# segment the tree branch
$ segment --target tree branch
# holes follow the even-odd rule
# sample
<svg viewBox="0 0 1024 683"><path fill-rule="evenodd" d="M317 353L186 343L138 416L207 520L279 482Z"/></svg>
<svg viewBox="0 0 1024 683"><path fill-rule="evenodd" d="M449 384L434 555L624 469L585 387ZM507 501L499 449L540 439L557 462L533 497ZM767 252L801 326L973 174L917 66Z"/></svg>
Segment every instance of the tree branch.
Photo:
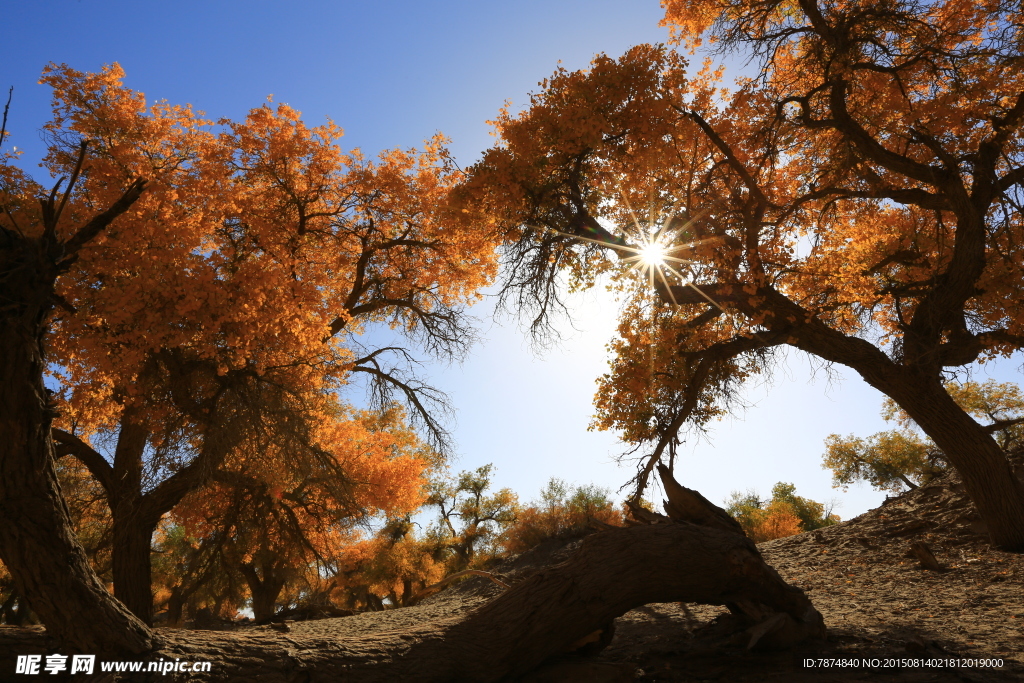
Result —
<svg viewBox="0 0 1024 683"><path fill-rule="evenodd" d="M116 201L106 210L96 216L80 229L68 240L63 245L64 259L57 265L61 271L65 271L77 259L77 255L80 249L93 239L115 219L129 209L134 202L140 197L147 184L147 180L139 178L131 182L120 198Z"/></svg>
<svg viewBox="0 0 1024 683"><path fill-rule="evenodd" d="M58 458L68 455L72 455L82 463L102 486L109 500L111 496L111 484L113 473L113 469L111 465L105 458L77 436L58 428L51 428L53 438L57 445L56 452Z"/></svg>

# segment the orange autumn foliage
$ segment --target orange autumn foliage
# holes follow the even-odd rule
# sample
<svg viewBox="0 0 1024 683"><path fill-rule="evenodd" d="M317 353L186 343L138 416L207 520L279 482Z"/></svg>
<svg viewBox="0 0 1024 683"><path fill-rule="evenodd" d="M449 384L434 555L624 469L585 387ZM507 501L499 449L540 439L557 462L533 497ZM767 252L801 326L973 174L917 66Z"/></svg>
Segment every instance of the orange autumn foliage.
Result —
<svg viewBox="0 0 1024 683"><path fill-rule="evenodd" d="M514 521L502 534L500 544L505 553L518 554L535 547L544 541L586 533L592 529L592 523L622 526L624 521L622 512L613 505L606 492L593 485L583 486L568 486L560 480L552 479L542 491L540 499L518 510Z"/></svg>
<svg viewBox="0 0 1024 683"><path fill-rule="evenodd" d="M799 518L785 505L773 503L765 510L765 514L759 519L754 524L750 529L745 529L753 542L758 543L799 534L803 531Z"/></svg>
<svg viewBox="0 0 1024 683"><path fill-rule="evenodd" d="M950 370L1024 349L1024 269L1021 203L1024 186L1024 74L1018 54L1024 24L1019 4L949 0L925 4L860 0L824 3L775 0L754 5L733 0L665 1L666 23L684 49L704 44L748 51L759 74L727 88L710 62L691 70L685 57L665 46L638 45L616 60L600 54L585 71L557 70L521 113L501 112L494 124L499 139L458 190L465 216L505 235L509 274L503 296L527 308L537 330L558 306L559 278L568 274L571 287L591 287L601 274L625 303L611 371L599 382L597 428L618 430L639 450L654 446L637 471L637 493L642 492L656 463L679 443L681 428L699 429L731 406L742 382L767 370L786 345L851 369L898 404L948 455L1000 547L1024 549L1024 491L989 432L954 402L941 383ZM648 242L660 243L665 258L643 258Z"/></svg>
<svg viewBox="0 0 1024 683"><path fill-rule="evenodd" d="M396 406L385 414L344 409L332 400L329 413L325 415L315 442L305 448L276 453L274 443L256 442L234 451L209 486L189 494L173 512L171 519L195 536L201 537L225 529L225 520L232 519L236 538L251 537L253 546L268 546L283 554L319 548L324 556L331 554L338 534L351 533L352 526L364 516L403 516L417 510L426 499L427 476L436 463L437 456L405 425L403 410Z"/></svg>
<svg viewBox="0 0 1024 683"><path fill-rule="evenodd" d="M726 510L740 525L748 536L756 543L777 539L833 525L842 520L823 504L797 495L794 484L779 482L772 488L772 498L763 501L753 490L744 494L734 491L726 502Z"/></svg>
<svg viewBox="0 0 1024 683"><path fill-rule="evenodd" d="M191 358L211 362L219 375L244 368L261 375L271 369L292 375L290 381L313 390L342 384L353 356L338 332L381 319L424 333L425 314L472 299L494 274L494 245L479 235L439 221L438 211L454 178L438 136L422 152L390 150L374 162L339 149L340 129L332 123L309 128L287 104L252 109L244 122L207 121L189 107L146 103L142 95L122 87L123 72L117 65L89 75L62 66L48 68L43 81L54 88L54 119L44 128L54 141L45 166L54 175L67 175L74 160L68 141L81 137L92 141L79 190L68 209L77 214L112 202L130 178L148 178L147 190L127 214L85 249L59 294L76 309L56 318L53 351L65 389L66 416L86 432L115 425L127 396L139 390L134 383L149 356L170 349L187 349ZM150 403L146 412L155 419L160 413Z"/></svg>
<svg viewBox="0 0 1024 683"><path fill-rule="evenodd" d="M340 605L347 608L382 609L386 606L395 607L411 605L413 597L426 587L439 581L448 573L437 544L433 539L417 537L408 518L397 518L391 520L370 538L363 538L345 547L336 571L330 579L333 588L330 596Z"/></svg>
<svg viewBox="0 0 1024 683"><path fill-rule="evenodd" d="M211 484L186 496L167 521L191 542L191 548L176 547L186 567L192 562L189 556L215 552L220 572L238 573L246 583L257 620L269 619L277 603L305 594L323 582L319 579L325 572L336 573L361 553L356 524L374 516L400 517L416 511L426 498L426 476L436 463L436 456L404 424L404 412L396 406L384 413L344 411L336 404L329 406L318 441L307 448L274 454L274 444L256 443L235 452L214 477ZM164 579L176 586L181 579L172 573ZM180 588L194 593L194 585Z"/></svg>
<svg viewBox="0 0 1024 683"><path fill-rule="evenodd" d="M388 323L439 357L459 356L473 337L461 310L495 274L495 237L447 219L447 195L459 175L437 135L421 150L388 150L374 160L340 149L341 130L331 122L311 128L286 104L258 106L242 121L209 121L189 106L147 102L143 95L122 86L123 71L116 65L91 74L52 64L42 78L54 91L53 119L44 128L51 144L44 164L52 175L78 176L55 232L56 240L71 240L76 226L117 200L126 185L142 177L148 181L140 198L108 228L89 238L65 265L67 274L57 280L58 311L49 322L48 367L60 387L54 398L58 454L78 457L107 494L113 522L114 591L136 614L149 619L148 540L162 517L190 492L198 490L245 445L281 434L273 457L288 457L289 449L322 443L333 419L343 431L347 418L324 415L323 397L347 384L354 372L369 376L381 407L395 394L403 399L437 445L446 438L434 410L440 395L399 369L412 358L404 348L366 349L358 340L367 324ZM42 230L35 184L5 163L2 199L10 220L28 237ZM375 487L355 507L403 505L398 477L415 477L414 470L352 461L344 464L369 481L388 482L391 498L373 499Z"/></svg>

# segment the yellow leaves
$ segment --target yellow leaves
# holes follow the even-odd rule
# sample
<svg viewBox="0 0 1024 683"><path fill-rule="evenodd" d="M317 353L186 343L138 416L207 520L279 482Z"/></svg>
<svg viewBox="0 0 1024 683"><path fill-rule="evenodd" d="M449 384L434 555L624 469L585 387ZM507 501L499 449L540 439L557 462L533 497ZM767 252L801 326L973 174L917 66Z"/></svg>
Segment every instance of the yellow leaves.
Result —
<svg viewBox="0 0 1024 683"><path fill-rule="evenodd" d="M673 41L681 44L692 53L698 47L702 45L702 37L711 27L722 13L726 12L727 3L713 0L699 0L695 2L687 2L679 0L662 0L661 4L666 10L665 18L661 21L661 25L669 27L671 36Z"/></svg>
<svg viewBox="0 0 1024 683"><path fill-rule="evenodd" d="M111 412L96 411L91 396L131 392L132 379L151 355L171 348L211 362L220 377L246 368L263 375L269 368L297 389L315 391L343 383L342 359L353 357L335 340L326 356L322 350L332 322L355 334L364 322L391 318L407 329L419 324L413 310L377 303L380 299L405 301L422 313L472 302L496 274L495 237L463 219L452 220L447 195L458 174L448 159L443 135L427 140L424 150L387 150L374 162L357 153L344 154L338 145L343 131L332 122L309 128L298 112L285 104L268 104L251 110L243 122L204 120L189 107L159 102L148 106L144 96L123 86L124 72L116 63L93 75L63 65L47 67L42 80L54 89L54 118L47 126L57 141L79 136L93 140L86 170L59 229L65 233L117 197L127 180L142 176L152 181L140 200L82 252L73 272L59 282L60 292L79 312L58 317L54 327L53 361L68 365L66 397L76 415L109 423ZM11 210L34 212L38 190L4 163L5 203ZM52 174L68 174L73 150L57 142L46 159ZM79 429L99 428L100 423L84 422ZM353 317L346 306L364 311Z"/></svg>

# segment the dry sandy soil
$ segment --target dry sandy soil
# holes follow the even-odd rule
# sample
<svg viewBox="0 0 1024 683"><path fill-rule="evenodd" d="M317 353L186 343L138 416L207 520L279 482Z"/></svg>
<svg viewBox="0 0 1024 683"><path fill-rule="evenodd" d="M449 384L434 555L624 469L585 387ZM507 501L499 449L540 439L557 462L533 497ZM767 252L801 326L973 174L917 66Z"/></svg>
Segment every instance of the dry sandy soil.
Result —
<svg viewBox="0 0 1024 683"><path fill-rule="evenodd" d="M778 653L749 652L741 641L729 636L731 615L722 607L653 603L619 617L611 643L598 654L562 656L522 679L522 683L694 682L698 681L812 683L870 680L912 683L931 681L1001 682L1024 681L1024 556L991 549L980 520L957 479L952 476L888 501L881 507L830 528L761 544L760 553L787 581L806 590L828 625L827 640L806 643L793 651ZM344 642L345 638L409 629L420 630L463 614L504 589L483 579L474 577L433 596L415 607L320 620L296 621L284 627L263 626L239 628L229 638L263 647L301 640ZM571 553L573 544L551 541L495 569L514 583ZM229 635L223 633L160 629L164 639L184 645ZM907 552L915 541L928 544L942 570L927 570ZM9 637L39 637L38 630L3 628ZM824 666L824 662L856 663L852 666ZM864 660L878 660L878 666L864 665Z"/></svg>
<svg viewBox="0 0 1024 683"><path fill-rule="evenodd" d="M595 657L565 656L525 678L523 683L626 681L751 681L808 682L875 680L912 683L930 681L1024 681L1024 556L991 549L981 522L958 480L952 476L888 501L881 507L830 528L761 544L762 555L787 581L806 590L828 625L828 638L785 653L757 653L725 638L731 618L724 607L657 603L636 609L618 619L612 643ZM417 607L320 621L297 622L290 625L296 636L340 637L411 627L469 610L502 589L476 577L432 597ZM572 546L547 545L496 569L514 582L571 552ZM926 570L908 551L914 542L925 542L941 565L941 571ZM825 660L856 660L857 666L824 666ZM878 659L880 666L863 665L864 660ZM996 659L1000 666L982 666ZM949 661L967 660L959 666Z"/></svg>
<svg viewBox="0 0 1024 683"><path fill-rule="evenodd" d="M850 521L823 530L761 544L762 556L789 582L806 590L830 629L827 642L809 644L792 653L771 655L750 653L738 647L729 652L700 650L700 635L714 629L713 619L727 611L716 608L690 609L694 620L688 621L686 609L678 605L654 605L635 610L620 618L616 638L600 657L606 661L636 663L636 679L647 681L913 681L1024 681L1024 556L992 550L960 483L950 479L904 495ZM804 659L919 660L901 668L864 667L835 668L805 667ZM928 544L944 571L927 571L907 552L914 541ZM950 659L1003 660L1000 668L925 666Z"/></svg>

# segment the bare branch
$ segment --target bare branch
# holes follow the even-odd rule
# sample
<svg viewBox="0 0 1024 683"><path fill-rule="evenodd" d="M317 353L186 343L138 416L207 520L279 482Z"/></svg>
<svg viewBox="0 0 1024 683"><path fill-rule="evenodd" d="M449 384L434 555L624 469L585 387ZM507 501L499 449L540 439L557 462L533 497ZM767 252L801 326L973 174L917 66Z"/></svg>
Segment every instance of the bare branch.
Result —
<svg viewBox="0 0 1024 683"><path fill-rule="evenodd" d="M3 114L2 125L0 125L0 145L1 147L6 135L6 128L10 104L13 96L13 85L9 89L8 99L5 105Z"/></svg>
<svg viewBox="0 0 1024 683"><path fill-rule="evenodd" d="M396 366L385 370L379 362L379 357L386 352L393 352L404 358L407 363L413 362L412 356L402 347L383 347L356 361L350 371L369 374L372 379L370 387L372 401L377 408L382 409L393 402L396 392L402 396L405 403L409 406L413 423L424 426L431 444L440 452L449 453L452 448L450 435L434 415L439 412L444 415L450 414L451 410L443 393L436 389L419 381L415 378L402 378Z"/></svg>

